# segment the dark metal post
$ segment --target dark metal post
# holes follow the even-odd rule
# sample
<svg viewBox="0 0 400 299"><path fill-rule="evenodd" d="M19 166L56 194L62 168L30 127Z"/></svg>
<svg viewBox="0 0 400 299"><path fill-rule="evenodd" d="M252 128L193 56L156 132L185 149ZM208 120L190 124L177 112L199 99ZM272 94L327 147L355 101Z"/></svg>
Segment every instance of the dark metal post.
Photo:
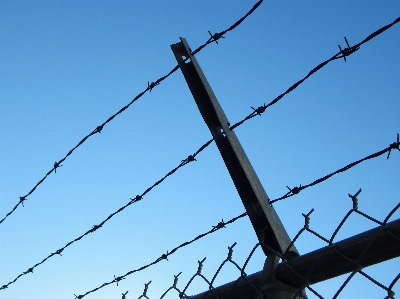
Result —
<svg viewBox="0 0 400 299"><path fill-rule="evenodd" d="M230 124L195 58L192 54L188 44L184 38L180 38L182 42L170 45L202 116L210 131L244 205L260 243L266 244L273 252L266 247L262 247L267 259L263 274L263 279L260 283L267 288L270 298L292 298L298 289L274 280L271 275L279 260L274 252L284 256L287 260L299 256L299 254L289 237L273 207L269 203L269 199L242 147L234 132L229 128ZM267 277L271 278L267 281L263 281ZM305 299L305 293L300 296ZM247 293L250 299L252 294Z"/></svg>
<svg viewBox="0 0 400 299"><path fill-rule="evenodd" d="M294 245L287 251L288 246L290 245L291 241L278 216L273 208L269 203L269 199L245 153L238 139L233 131L229 129L229 122L194 56L192 56L191 51L185 39L181 37L181 42L177 44L171 45L172 49L193 96L206 124L209 128L234 183L249 216L255 231L260 241L265 243L276 252L282 254L287 252L287 258L295 257L299 255ZM271 253L264 247L264 251L267 256Z"/></svg>

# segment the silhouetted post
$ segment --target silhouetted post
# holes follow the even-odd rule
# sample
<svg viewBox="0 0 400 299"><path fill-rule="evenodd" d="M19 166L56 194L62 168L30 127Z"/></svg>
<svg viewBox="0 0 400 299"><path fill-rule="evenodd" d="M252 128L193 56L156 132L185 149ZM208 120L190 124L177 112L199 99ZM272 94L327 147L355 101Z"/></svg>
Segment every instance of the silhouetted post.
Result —
<svg viewBox="0 0 400 299"><path fill-rule="evenodd" d="M293 244L289 249L291 241L283 225L274 209L269 203L269 199L263 187L234 132L229 128L230 124L195 58L192 54L188 44L184 38L180 38L181 42L171 45L172 50L203 118L209 128L237 190L260 242L268 246L262 247L267 259L264 267L263 280L272 273L279 261L274 251L289 260L300 255ZM292 298L297 289L270 279L266 284L270 298ZM250 293L246 292L247 296L240 298L253 298Z"/></svg>

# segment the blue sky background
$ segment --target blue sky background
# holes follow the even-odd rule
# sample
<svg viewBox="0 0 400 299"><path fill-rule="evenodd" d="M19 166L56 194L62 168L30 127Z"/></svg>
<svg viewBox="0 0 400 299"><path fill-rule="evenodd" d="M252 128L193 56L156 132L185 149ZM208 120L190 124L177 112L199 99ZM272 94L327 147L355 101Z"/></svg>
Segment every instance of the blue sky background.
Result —
<svg viewBox="0 0 400 299"><path fill-rule="evenodd" d="M155 80L168 73L177 63L169 46L185 36L193 50L209 39L208 30L214 33L225 30L248 11L256 1L2 1L0 5L0 164L0 214L1 218L76 144ZM82 145L28 197L27 201L0 225L0 286L7 283L126 204L130 199L143 192L211 138L179 69L151 92L146 94ZM398 24L364 45L346 60L333 61L264 113L235 130L270 199L281 197L289 187L307 184L350 163L387 147L400 131L400 28ZM222 219L226 221L245 211L216 147L213 143L197 157L197 161L182 168L136 203L114 217L101 228L47 261L0 293L0 298L73 298L130 271L149 263L176 246L210 229ZM338 45L345 46L344 35L353 45L400 16L400 1L355 1L266 1L236 29L226 34L226 38L203 49L196 57L231 123L241 120L256 107L271 101L321 62L338 52ZM313 209L310 227L328 239L352 205L348 193L355 194L360 187L359 209L380 221L399 203L399 153L395 150L387 161L382 155L273 205L292 239L304 224L303 214ZM173 283L173 275L180 273L178 287L182 289L197 269L197 261L207 257L202 271L209 280L227 255L227 247L237 242L232 258L241 266L257 241L249 219L245 218L171 255L169 259L90 295L85 298L121 298L121 293L128 291L127 298L139 298L146 282L152 281L147 296L157 299ZM383 298L387 293L357 274L339 298ZM366 269L367 273L387 287L399 272L400 262L398 258ZM335 239L340 240L375 227L374 223L353 214ZM331 298L348 276L344 276L314 286L324 297ZM326 244L306 233L295 245L303 255ZM216 286L238 278L239 272L228 266L217 278ZM258 250L247 268L248 274L261 270L264 260L262 251ZM186 293L192 295L207 290L206 283L194 282ZM400 218L397 210L391 220ZM400 293L398 282L393 291Z"/></svg>

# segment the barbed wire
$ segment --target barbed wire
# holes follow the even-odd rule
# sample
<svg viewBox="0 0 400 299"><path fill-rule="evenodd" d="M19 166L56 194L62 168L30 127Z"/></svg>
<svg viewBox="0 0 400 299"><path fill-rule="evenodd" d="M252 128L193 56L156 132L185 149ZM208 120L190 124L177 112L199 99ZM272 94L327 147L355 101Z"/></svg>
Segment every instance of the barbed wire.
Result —
<svg viewBox="0 0 400 299"><path fill-rule="evenodd" d="M290 197L299 193L304 189L309 187L314 186L328 179L334 175L348 170L364 161L374 158L378 157L388 152L387 159L389 159L392 150L396 149L400 151L400 147L399 134L397 134L397 140L384 149L373 154L367 156L361 159L351 163L323 177L316 180L309 184L302 186L301 185L291 188L287 186L289 190L284 196L280 197L269 202L271 204L283 199Z"/></svg>
<svg viewBox="0 0 400 299"><path fill-rule="evenodd" d="M142 195L138 195L127 204L108 216L105 220L98 225L94 225L92 228L82 235L66 244L63 248L58 249L56 252L52 253L43 260L19 275L19 276L7 284L2 286L0 290L7 288L11 284L18 280L22 276L33 272L33 269L47 261L50 258L55 255L61 255L62 251L73 243L79 241L85 236L95 231L100 228L115 215L122 211L131 204L141 200L143 196L149 192L163 181L169 176L176 172L179 168L191 162L196 160L195 157L209 145L213 142L213 138L201 146L193 155L189 155L185 160L182 160L180 164L168 173L165 176L143 192ZM336 171L305 186L295 187L291 189L288 186L289 192L283 196L269 202L272 204L277 201L287 198L299 193L303 189L313 186L326 180L335 174L345 171L358 164L364 161L381 155L387 152L389 157L392 149L396 149L399 150L399 134L397 137L397 142L393 143L388 147L383 150L352 163ZM258 108L253 111L254 116L259 115L265 111L265 109L277 102L276 99L280 100L288 91L275 99L269 104ZM365 39L360 45L371 39L390 27L394 24L400 21L400 17L396 21L378 30ZM246 117L244 120L230 127L234 129L252 117ZM290 88L289 87L289 92L294 89L293 86L297 86L306 79L302 79ZM55 163L54 170L62 165ZM308 76L315 71L311 71ZM19 202L23 204L23 200Z"/></svg>
<svg viewBox="0 0 400 299"><path fill-rule="evenodd" d="M338 173L343 172L353 167L362 162L379 156L387 152L388 152L387 158L389 158L391 149L396 149L400 151L399 146L400 148L399 134L397 134L397 141L393 143L383 150L352 163L351 163L344 167L336 171L316 180L311 183L304 186L297 187L291 188L287 187L290 191L284 195L269 202L270 205L280 200L299 194L301 190L302 190L320 183L328 179L334 175ZM90 293L98 290L107 285L114 283L119 281L114 280L108 283L103 284L102 286L92 290L84 294L85 296ZM129 272L123 276L124 278L132 273L137 272L146 268L156 263L154 262L150 264L143 267L138 270L134 270ZM206 144L210 144L213 140L211 140L203 146L192 156L188 156L191 157L196 156L200 152L206 148ZM239 218L243 217L247 215L247 212L234 218ZM218 226L223 226L224 222L218 224ZM208 232L207 235L212 232ZM291 246L287 247L290 248Z"/></svg>
<svg viewBox="0 0 400 299"><path fill-rule="evenodd" d="M17 281L21 277L29 273L33 273L33 269L42 264L52 257L56 255L61 255L64 249L65 249L74 243L81 240L81 239L89 234L94 232L100 228L115 215L121 212L132 204L142 200L144 196L148 193L154 188L160 184L168 177L175 173L177 170L191 162L196 161L195 157L199 153L206 147L202 147L194 154L189 156L185 159L180 162L181 163L165 175L159 180L149 187L141 194L129 199L131 200L125 205L120 208L116 211L112 213L104 220L99 224L94 226L89 230L80 236L69 242L63 247L54 252L50 254L43 260L19 275L12 281L7 284L3 285L0 289L1 290L8 288L9 285Z"/></svg>
<svg viewBox="0 0 400 299"><path fill-rule="evenodd" d="M153 89L172 74L179 69L179 66L177 65L167 74L153 82L148 82L147 88L132 99L130 103L129 103L123 107L117 112L111 116L104 122L100 125L95 128L92 132L87 135L74 147L60 160L58 162L54 162L53 168L46 173L46 174L26 195L19 197L19 202L15 205L11 211L6 214L4 218L0 220L0 224L14 212L28 198L36 189L52 172L56 173L56 169L62 166L61 164L80 146L90 137L102 131L105 125L112 121L115 117L122 113L147 92ZM192 52L192 55L195 55L203 49L208 45L214 42L218 43L218 39L223 38L226 33L234 29L242 23L248 16L254 12L263 1L264 0L259 0L250 10L247 14L234 23L231 27L219 33L211 34L209 30L210 38L202 45Z"/></svg>
<svg viewBox="0 0 400 299"><path fill-rule="evenodd" d="M245 217L248 213L244 213L240 215L233 218L226 222L222 219L218 224L208 231L199 235L191 240L192 241L185 242L176 247L170 251L167 251L167 253L163 254L154 261L146 265L134 270L132 270L121 276L115 277L112 281L102 284L102 285L87 292L82 295L75 295L75 297L79 299L83 298L89 294L97 291L108 285L116 283L124 279L128 276L134 273L139 272L164 260L168 260L168 256L173 254L181 248L191 244L202 238L223 228L241 218ZM150 283L145 285L145 290L142 296L146 297L147 288Z"/></svg>
<svg viewBox="0 0 400 299"><path fill-rule="evenodd" d="M102 227L106 222L132 204L139 201L154 188L163 182L168 177L175 173L177 170L191 162L196 161L196 156L203 151L206 147L212 143L213 139L211 139L200 147L194 154L188 156L186 159L182 160L180 164L169 172L162 178L145 190L142 194L130 199L128 203L109 215L108 217L99 224L94 226L89 230L80 236L69 242L65 246L50 254L43 260L19 275L12 281L0 287L0 290L6 289L11 284L17 281L20 277L33 272L33 269L42 264L55 255L60 255L63 250L84 237ZM312 183L302 186L292 188L286 187L290 190L286 194L268 202L271 205L276 202L298 194L302 190L320 183L341 172L348 170L364 161L381 156L382 155L387 152L388 153L387 160L389 157L392 149L396 149L400 151L400 145L399 134L397 134L397 141L391 144L386 148L376 153L370 155L357 161L353 162L340 169L314 181Z"/></svg>
<svg viewBox="0 0 400 299"><path fill-rule="evenodd" d="M250 260L253 256L257 248L266 247L283 261L275 269L286 268L299 277L304 280L304 285L302 285L294 295L293 299L302 293L305 288L306 288L319 298L325 298L309 285L315 284L308 280L315 268L316 264L320 262L319 258L312 262L306 268L303 263L301 274L288 264L291 262L285 259L285 254L280 254L275 252L264 243L260 242L254 246L241 268L233 259L233 249L236 245L236 241L233 245L228 247L228 253L227 257L219 266L211 280L206 278L202 273L203 266L206 258L198 261L198 268L196 273L191 277L182 290L177 286L178 282L178 278L182 272L174 276L173 284L161 295L160 299L164 298L169 292L173 291L177 292L179 298L205 298L209 299L214 298L220 299L225 298L231 298L230 295L246 285L246 291L251 293L256 299L256 295L268 296L268 292L273 288L267 285L273 283L280 278L276 276L278 272L264 273L258 272L249 276L245 271ZM319 249L326 249L326 252L331 251L353 265L347 273L351 272L347 278L338 289L333 298L337 298L357 272L382 289L389 294L384 298L394 298L395 294L393 290L394 285L400 280L400 272L387 287L363 271L363 267L360 262L372 244L377 242L377 236L384 230L389 234L391 234L387 226L388 222L395 212L400 209L400 203L392 209L382 222L362 212L358 208L358 196L361 192L361 188L355 195L349 195L353 203L353 207L344 217L340 222L329 239L322 236L310 228L310 216L314 209L306 214L302 214L305 220L304 225L296 235L288 247L288 249L295 243L304 232L308 232L327 243L328 247ZM335 237L348 219L354 213L358 214L378 225L379 230L363 247L357 256L348 257L334 242ZM223 289L213 285L222 268L231 263L240 273L239 278L235 281L224 285ZM188 288L197 277L206 283L208 288L205 292L195 295L189 296L186 292ZM147 294L150 282L146 283L143 293L139 298L149 298ZM400 242L400 237L392 234L393 240ZM75 295L76 299L84 298ZM284 283L288 283L287 279Z"/></svg>
<svg viewBox="0 0 400 299"><path fill-rule="evenodd" d="M354 46L350 47L345 36L345 39L348 46L349 47L342 50L339 45L340 51L336 54L330 58L321 63L311 70L307 75L287 89L286 91L278 96L266 105L264 104L256 108L251 107L253 111L247 116L242 120L229 127L230 129L234 129L242 124L248 120L258 115L261 116L262 112L263 114L267 108L275 104L285 96L295 89L312 75L332 61L342 58L346 61L346 57L357 51L360 47L360 46L364 44L385 31L400 21L400 17L391 23L377 30L371 34L362 41Z"/></svg>

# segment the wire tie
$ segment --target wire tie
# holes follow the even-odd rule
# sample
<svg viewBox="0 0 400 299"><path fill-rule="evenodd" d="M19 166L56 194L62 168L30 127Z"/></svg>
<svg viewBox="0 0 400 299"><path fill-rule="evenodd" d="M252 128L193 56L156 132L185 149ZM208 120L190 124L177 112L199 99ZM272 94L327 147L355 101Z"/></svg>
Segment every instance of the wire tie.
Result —
<svg viewBox="0 0 400 299"><path fill-rule="evenodd" d="M126 293L122 293L122 299L126 299L126 295L129 291L124 292Z"/></svg>
<svg viewBox="0 0 400 299"><path fill-rule="evenodd" d="M60 254L58 255L62 256L61 252L65 249L60 249L56 251L56 254Z"/></svg>
<svg viewBox="0 0 400 299"><path fill-rule="evenodd" d="M7 285L3 285L1 288L1 289L5 289L9 287Z"/></svg>
<svg viewBox="0 0 400 299"><path fill-rule="evenodd" d="M348 47L344 49L342 49L340 45L338 45L343 58L345 58L344 59L346 63L346 56L348 56L355 52L356 51L360 48L359 46L355 47L356 46L350 47L350 46L348 42L346 37L344 37L345 40Z"/></svg>
<svg viewBox="0 0 400 299"><path fill-rule="evenodd" d="M125 278L121 276L119 277L115 277L115 274L114 276L114 281L118 282L117 283L117 287L118 285L118 284L121 280L125 279Z"/></svg>
<svg viewBox="0 0 400 299"><path fill-rule="evenodd" d="M33 273L33 268L29 268L26 272L27 273Z"/></svg>
<svg viewBox="0 0 400 299"><path fill-rule="evenodd" d="M300 193L300 192L302 188L301 187L301 183L299 187L294 187L292 190L290 187L286 186L292 194L296 195L296 194Z"/></svg>
<svg viewBox="0 0 400 299"><path fill-rule="evenodd" d="M397 134L397 141L391 144L390 145L390 150L389 148L387 159L389 159L390 155L392 149L396 149L400 151L400 147L399 134Z"/></svg>
<svg viewBox="0 0 400 299"><path fill-rule="evenodd" d="M23 200L24 202L26 199L26 197L24 196L22 197L20 197L20 204L21 202L24 208Z"/></svg>
<svg viewBox="0 0 400 299"><path fill-rule="evenodd" d="M60 167L64 165L61 165L57 162L55 162L54 165L54 170L56 174L56 170L59 166Z"/></svg>
<svg viewBox="0 0 400 299"><path fill-rule="evenodd" d="M209 30L208 32L210 35L213 41L215 41L218 45L218 41L217 40L221 38L226 38L220 33L211 34L211 33Z"/></svg>
<svg viewBox="0 0 400 299"><path fill-rule="evenodd" d="M75 298L80 299L84 297L83 295L78 295L78 296L74 294L75 296Z"/></svg>
<svg viewBox="0 0 400 299"><path fill-rule="evenodd" d="M154 83L156 82L149 83L149 80L148 83L148 87L150 91L151 92L153 88L159 84L160 83Z"/></svg>
<svg viewBox="0 0 400 299"><path fill-rule="evenodd" d="M264 113L267 107L265 106L265 102L263 106L259 106L256 110L254 107L251 107L257 115L261 116L262 113Z"/></svg>

